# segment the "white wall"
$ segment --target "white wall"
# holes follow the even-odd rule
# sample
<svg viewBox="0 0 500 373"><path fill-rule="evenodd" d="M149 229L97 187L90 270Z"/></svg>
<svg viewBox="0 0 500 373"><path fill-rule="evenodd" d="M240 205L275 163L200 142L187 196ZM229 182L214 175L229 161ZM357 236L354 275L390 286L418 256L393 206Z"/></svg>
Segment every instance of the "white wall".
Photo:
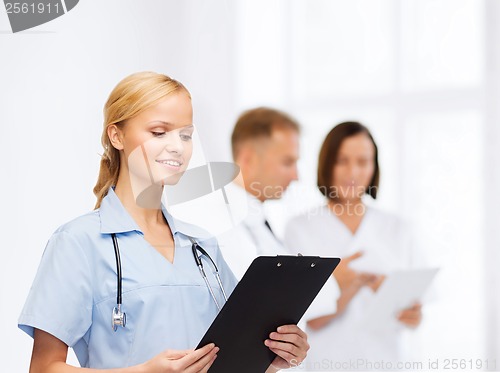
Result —
<svg viewBox="0 0 500 373"><path fill-rule="evenodd" d="M485 150L485 162L482 168L483 176L485 181L484 188L485 223L482 232L485 237L484 257L485 281L487 285L483 291L486 299L484 317L486 325L487 356L496 357L497 365L497 370L500 370L499 364L500 360L500 296L500 272L497 267L500 262L500 236L499 232L500 212L500 196L498 192L500 185L500 104L500 49L495 47L500 39L500 25L498 21L500 13L500 2L492 0L488 0L485 4L485 13L487 22L486 31L487 38L484 44L492 46L487 48L487 55L484 75L486 80L484 114L486 125L486 130L484 134Z"/></svg>

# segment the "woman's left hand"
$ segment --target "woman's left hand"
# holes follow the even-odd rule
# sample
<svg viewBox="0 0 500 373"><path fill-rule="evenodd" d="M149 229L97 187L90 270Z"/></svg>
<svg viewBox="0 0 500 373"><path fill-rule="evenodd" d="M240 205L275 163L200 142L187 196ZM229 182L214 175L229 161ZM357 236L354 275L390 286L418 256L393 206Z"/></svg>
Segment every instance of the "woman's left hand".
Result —
<svg viewBox="0 0 500 373"><path fill-rule="evenodd" d="M280 369L285 369L299 366L305 358L310 347L307 341L307 335L296 325L285 325L277 328L277 331L269 334L270 339L268 339L264 342L266 346L277 355L278 355L272 363L267 372L276 371Z"/></svg>
<svg viewBox="0 0 500 373"><path fill-rule="evenodd" d="M405 309L400 312L398 316L398 320L405 325L412 328L417 328L420 323L422 319L422 314L421 307L422 307L420 303L415 303L412 307Z"/></svg>

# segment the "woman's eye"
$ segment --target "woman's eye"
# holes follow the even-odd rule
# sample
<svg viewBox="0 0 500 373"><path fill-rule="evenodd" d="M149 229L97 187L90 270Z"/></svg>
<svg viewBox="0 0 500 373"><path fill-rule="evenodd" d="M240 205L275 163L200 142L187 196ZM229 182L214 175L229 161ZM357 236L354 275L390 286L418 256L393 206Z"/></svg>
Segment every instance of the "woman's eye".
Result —
<svg viewBox="0 0 500 373"><path fill-rule="evenodd" d="M180 136L183 141L188 141L192 139L192 136L184 134L181 134Z"/></svg>
<svg viewBox="0 0 500 373"><path fill-rule="evenodd" d="M154 135L152 136L159 137L160 137L164 135L166 133L164 132L150 132Z"/></svg>

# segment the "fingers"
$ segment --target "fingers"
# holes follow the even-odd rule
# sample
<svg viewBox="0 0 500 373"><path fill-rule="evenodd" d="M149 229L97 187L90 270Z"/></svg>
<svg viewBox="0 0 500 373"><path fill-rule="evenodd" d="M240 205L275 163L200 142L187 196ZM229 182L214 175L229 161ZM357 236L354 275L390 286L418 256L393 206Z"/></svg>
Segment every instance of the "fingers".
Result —
<svg viewBox="0 0 500 373"><path fill-rule="evenodd" d="M207 363L200 372L201 373L207 373L210 368L215 361L217 357L217 355L216 355L214 356L213 356L212 360Z"/></svg>
<svg viewBox="0 0 500 373"><path fill-rule="evenodd" d="M163 371L173 372L196 373L206 371L212 364L219 349L213 344L213 343L196 350L167 350L161 353L144 363L145 371L152 372L165 372Z"/></svg>
<svg viewBox="0 0 500 373"><path fill-rule="evenodd" d="M421 310L422 306L422 304L421 303L417 301L418 302L415 302L411 308L411 309L416 310Z"/></svg>
<svg viewBox="0 0 500 373"><path fill-rule="evenodd" d="M421 305L419 303L415 303L413 306L400 312L397 317L398 320L402 323L408 326L413 327L417 327L420 323L422 319Z"/></svg>
<svg viewBox="0 0 500 373"><path fill-rule="evenodd" d="M416 327L420 324L421 320L421 318L399 318L398 320L405 325L409 327L415 328Z"/></svg>
<svg viewBox="0 0 500 373"><path fill-rule="evenodd" d="M277 332L280 333L286 334L287 333L293 334L297 334L301 337L307 340L307 334L303 331L296 325L291 324L289 325L284 325L277 328Z"/></svg>
<svg viewBox="0 0 500 373"><path fill-rule="evenodd" d="M219 348L214 346L216 345L212 343L197 350L191 352L186 355L178 360L182 367L187 367L186 372L193 373L199 371L205 367L215 355L218 352Z"/></svg>
<svg viewBox="0 0 500 373"><path fill-rule="evenodd" d="M307 342L303 343L299 342L296 338L286 338L291 340L289 342L285 342L285 338L278 340L267 339L265 342L265 345L272 349L279 349L287 352L291 354L295 357L299 357L303 355L305 357L306 348L309 349Z"/></svg>
<svg viewBox="0 0 500 373"><path fill-rule="evenodd" d="M420 319L422 315L420 311L408 310L399 312L398 319L407 319L409 320Z"/></svg>
<svg viewBox="0 0 500 373"><path fill-rule="evenodd" d="M270 333L270 339L265 340L265 345L269 347L274 353L283 359L290 365L293 360L296 364L300 364L305 358L309 349L309 345L307 341L307 335L299 328L295 325L287 325L277 328L278 331Z"/></svg>
<svg viewBox="0 0 500 373"><path fill-rule="evenodd" d="M286 342L286 343L295 345L297 347L303 346L306 344L302 341L306 341L300 337L296 334L283 334L274 332L270 334L270 339L277 342ZM274 346L275 348L279 345L275 344Z"/></svg>
<svg viewBox="0 0 500 373"><path fill-rule="evenodd" d="M385 279L387 277L384 275L379 275L369 274L369 280L367 284L375 293L379 288Z"/></svg>
<svg viewBox="0 0 500 373"><path fill-rule="evenodd" d="M361 273L358 273L355 279L357 283L359 283L363 285L367 285L376 282L379 276L376 275L371 273L359 272Z"/></svg>
<svg viewBox="0 0 500 373"><path fill-rule="evenodd" d="M188 373L190 373L207 372L217 357L217 353L220 349L218 347L214 347L210 352L205 355L200 359L188 367L187 369L183 370L183 372Z"/></svg>
<svg viewBox="0 0 500 373"><path fill-rule="evenodd" d="M193 349L189 350L166 350L164 353L164 355L167 359L172 360L176 360L181 358L194 351Z"/></svg>
<svg viewBox="0 0 500 373"><path fill-rule="evenodd" d="M347 257L342 259L346 265L352 261L357 259L363 255L363 252L361 251L359 251Z"/></svg>
<svg viewBox="0 0 500 373"><path fill-rule="evenodd" d="M350 287L357 289L364 286L369 286L375 292L381 284L385 278L385 276L372 273L364 272L354 272L354 276L352 281Z"/></svg>
<svg viewBox="0 0 500 373"><path fill-rule="evenodd" d="M408 313L408 314L412 313L416 313L420 314L421 312L422 306L419 302L415 302L411 307L404 309L400 312L400 314L404 314Z"/></svg>
<svg viewBox="0 0 500 373"><path fill-rule="evenodd" d="M279 368L285 369L289 368L293 366L299 366L305 359L306 355L298 356L288 351L277 348L269 347L270 350L277 355L277 358L273 361L273 365Z"/></svg>

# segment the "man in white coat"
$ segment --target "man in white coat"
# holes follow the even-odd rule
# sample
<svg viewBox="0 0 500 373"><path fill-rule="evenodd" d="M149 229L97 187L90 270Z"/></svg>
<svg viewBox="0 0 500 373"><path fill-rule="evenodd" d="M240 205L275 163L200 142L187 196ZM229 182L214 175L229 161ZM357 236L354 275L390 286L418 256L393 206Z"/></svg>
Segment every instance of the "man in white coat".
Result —
<svg viewBox="0 0 500 373"><path fill-rule="evenodd" d="M239 280L255 258L262 255L290 255L290 252L274 234L264 214L264 204L266 200L280 199L291 182L298 179L297 166L299 155L299 140L300 128L297 122L284 112L269 108L260 107L244 112L237 121L232 134L232 150L234 162L240 167L241 173L235 182L225 188L229 200L243 202L246 206L247 214L233 229L218 236L219 245L226 261ZM339 293L337 285L332 276L308 310L303 321L336 311L336 299L335 294Z"/></svg>
<svg viewBox="0 0 500 373"><path fill-rule="evenodd" d="M241 173L235 182L225 187L227 196L229 200L244 204L243 209L247 212L243 219L234 229L219 236L219 244L225 258L236 276L240 279L253 260L259 255L278 255L288 254L282 243L274 234L264 214L264 201L272 199L279 199L292 181L297 180L297 161L299 157L299 126L296 121L286 114L277 110L266 108L257 108L244 112L238 119L232 134L232 152L235 163L240 167Z"/></svg>

